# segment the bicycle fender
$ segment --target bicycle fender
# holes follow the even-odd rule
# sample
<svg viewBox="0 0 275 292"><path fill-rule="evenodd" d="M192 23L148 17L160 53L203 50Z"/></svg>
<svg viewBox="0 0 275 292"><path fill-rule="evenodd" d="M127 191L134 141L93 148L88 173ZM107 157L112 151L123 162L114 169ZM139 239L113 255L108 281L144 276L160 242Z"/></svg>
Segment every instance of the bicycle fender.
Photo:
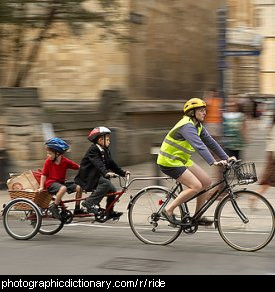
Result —
<svg viewBox="0 0 275 292"><path fill-rule="evenodd" d="M224 201L228 198L229 194L225 195L227 196L224 196L218 204L215 210L214 215L214 226L216 230L218 226L217 225L217 215L220 208L220 206L222 203Z"/></svg>
<svg viewBox="0 0 275 292"><path fill-rule="evenodd" d="M217 216L220 206L223 202L224 201L226 200L229 195L228 193L224 198L220 201L215 210L214 217L214 226L216 230L217 228ZM247 190L247 188L242 188L244 189L240 189L233 192L235 194L237 194L241 192L247 192L251 193L258 194L257 192L251 190Z"/></svg>
<svg viewBox="0 0 275 292"><path fill-rule="evenodd" d="M37 209L38 213L42 216L42 213L40 209L37 205L37 204L32 201L32 200L25 198L17 198L12 200L7 203L2 211L3 212L2 214L3 216L6 211L7 213L7 211L12 204L18 202L24 202L28 203L32 205Z"/></svg>
<svg viewBox="0 0 275 292"><path fill-rule="evenodd" d="M128 204L127 209L128 211L129 209L132 204L132 203L137 196L141 193L145 191L152 190L150 189L155 189L157 188L162 190L165 191L169 192L169 189L165 187L156 185L153 185L145 187L137 192L131 199Z"/></svg>

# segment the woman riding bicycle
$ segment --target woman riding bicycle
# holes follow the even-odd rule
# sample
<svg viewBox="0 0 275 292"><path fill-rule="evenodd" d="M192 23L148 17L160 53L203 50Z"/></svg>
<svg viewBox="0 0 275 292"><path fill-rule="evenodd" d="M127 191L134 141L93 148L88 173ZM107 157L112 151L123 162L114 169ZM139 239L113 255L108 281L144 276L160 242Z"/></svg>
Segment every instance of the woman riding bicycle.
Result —
<svg viewBox="0 0 275 292"><path fill-rule="evenodd" d="M225 165L229 158L219 144L214 140L203 126L202 123L206 115L206 103L202 100L198 98L192 98L185 103L184 108L184 116L169 132L162 143L158 157L157 162L162 172L178 181L187 187L175 200L167 205L161 214L169 221L175 224L179 223L173 214L174 209L191 198L197 193L211 185L211 179L207 173L198 165L191 160L191 154L197 151L209 165ZM196 208L195 212L199 210L207 198L207 193L197 198ZM198 223L201 225L211 225L213 222L203 217ZM221 159L218 163L209 151L209 149ZM235 159L234 157L229 159Z"/></svg>

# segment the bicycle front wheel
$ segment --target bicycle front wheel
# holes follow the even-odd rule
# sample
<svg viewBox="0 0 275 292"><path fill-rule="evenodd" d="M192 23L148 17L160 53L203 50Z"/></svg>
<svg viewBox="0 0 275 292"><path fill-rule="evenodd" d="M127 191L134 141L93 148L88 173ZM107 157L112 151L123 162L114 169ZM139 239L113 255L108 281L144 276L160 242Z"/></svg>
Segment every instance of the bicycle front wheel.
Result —
<svg viewBox="0 0 275 292"><path fill-rule="evenodd" d="M132 230L138 239L147 244L166 245L174 241L180 235L182 231L182 227L177 225L177 226L170 223L162 216L161 216L159 211L162 205L166 202L170 195L168 190L160 187L148 187L143 190L136 195L132 200L130 204L128 215L129 223ZM183 210L181 206L178 206L174 212L178 220L181 220L183 217ZM170 198L170 200L174 200L175 196Z"/></svg>
<svg viewBox="0 0 275 292"><path fill-rule="evenodd" d="M39 230L42 221L40 212L36 204L31 201L27 199L22 199L18 198L18 199L13 200L7 204L3 212L3 221L4 227L8 234L15 239L20 240L26 240L30 239L36 235Z"/></svg>
<svg viewBox="0 0 275 292"><path fill-rule="evenodd" d="M220 235L227 244L233 248L240 251L248 251L250 252L259 250L266 246L273 238L275 230L275 219L273 207L271 205L265 198L256 192L248 191L238 191L233 193L233 197L228 196L223 199L217 208L217 225ZM254 208L251 202L256 202L256 206Z"/></svg>

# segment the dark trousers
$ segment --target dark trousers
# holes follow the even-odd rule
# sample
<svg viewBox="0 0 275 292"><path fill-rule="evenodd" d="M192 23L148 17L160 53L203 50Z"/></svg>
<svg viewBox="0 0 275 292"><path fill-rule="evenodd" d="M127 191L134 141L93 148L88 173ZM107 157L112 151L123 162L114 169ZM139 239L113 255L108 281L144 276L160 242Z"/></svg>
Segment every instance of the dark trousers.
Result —
<svg viewBox="0 0 275 292"><path fill-rule="evenodd" d="M99 204L105 195L108 193L116 192L116 188L113 185L110 180L105 178L101 176L99 179L99 181L97 187L94 192L92 192L90 196L87 198L87 202L90 204L94 204L99 205ZM107 197L107 201L106 208L112 203L115 198L115 195L112 195Z"/></svg>

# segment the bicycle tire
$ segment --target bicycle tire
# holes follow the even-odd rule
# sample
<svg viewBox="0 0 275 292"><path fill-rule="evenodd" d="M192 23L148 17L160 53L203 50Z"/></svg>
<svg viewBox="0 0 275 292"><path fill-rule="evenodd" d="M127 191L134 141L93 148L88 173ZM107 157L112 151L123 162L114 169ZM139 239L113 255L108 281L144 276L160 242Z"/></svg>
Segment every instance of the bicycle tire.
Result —
<svg viewBox="0 0 275 292"><path fill-rule="evenodd" d="M58 219L53 218L52 216L46 215L41 217L43 218L42 219L41 226L38 232L41 234L46 235L53 235L59 232L64 227L64 223Z"/></svg>
<svg viewBox="0 0 275 292"><path fill-rule="evenodd" d="M159 245L166 245L171 243L178 238L182 231L182 226L174 226L161 216L157 219L155 215L170 194L168 190L162 187L151 186L144 189L137 193L130 203L129 206L128 218L131 229L137 238L144 243L148 244ZM177 219L182 219L184 215L182 206L178 206L175 210L175 214L180 217ZM173 199L177 196L173 195Z"/></svg>
<svg viewBox="0 0 275 292"><path fill-rule="evenodd" d="M3 224L6 231L11 237L17 240L27 240L33 238L37 234L39 230L41 225L42 217L39 209L37 205L30 200L26 199L19 198L13 200L6 205L3 211Z"/></svg>
<svg viewBox="0 0 275 292"><path fill-rule="evenodd" d="M233 197L229 195L224 198L217 207L215 214L216 221L219 233L222 238L228 245L237 250L251 252L259 250L263 248L271 241L274 236L275 228L275 220L274 209L267 199L255 192L246 190L241 190L233 193ZM257 199L257 209L252 208L251 205L252 199ZM238 214L239 209L248 221L244 222Z"/></svg>

